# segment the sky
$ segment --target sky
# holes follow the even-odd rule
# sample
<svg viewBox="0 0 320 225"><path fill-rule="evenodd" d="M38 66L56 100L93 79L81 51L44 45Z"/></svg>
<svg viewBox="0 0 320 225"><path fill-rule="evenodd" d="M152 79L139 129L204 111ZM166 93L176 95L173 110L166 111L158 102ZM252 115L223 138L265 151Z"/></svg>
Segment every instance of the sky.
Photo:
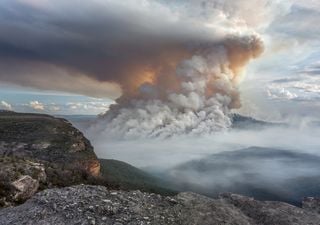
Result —
<svg viewBox="0 0 320 225"><path fill-rule="evenodd" d="M219 44L226 34L241 36L245 34L256 35L263 42L264 50L260 56L250 61L245 69L242 81L239 85L241 93L242 107L237 111L260 118L274 120L282 120L289 115L317 117L320 107L320 2L316 0L299 1L295 0L205 0L201 1L191 0L129 0L125 1L105 0L82 1L78 0L0 0L0 108L24 112L37 112L53 114L103 114L117 98L125 93L130 95L141 83L148 81L154 71L164 71L163 65L170 65L188 56L189 48L214 42Z"/></svg>
<svg viewBox="0 0 320 225"><path fill-rule="evenodd" d="M14 85L1 84L0 94L1 98L0 104L0 108L7 110L12 110L20 112L45 113L49 114L60 115L97 115L106 112L114 101L108 98L99 98L76 94L63 92L53 91L38 90L38 89L22 87Z"/></svg>

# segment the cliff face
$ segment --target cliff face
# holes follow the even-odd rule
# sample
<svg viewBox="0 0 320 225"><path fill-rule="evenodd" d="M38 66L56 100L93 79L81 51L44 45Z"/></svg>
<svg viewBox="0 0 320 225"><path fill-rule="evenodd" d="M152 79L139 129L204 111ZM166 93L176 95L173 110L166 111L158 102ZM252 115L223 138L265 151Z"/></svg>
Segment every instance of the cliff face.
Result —
<svg viewBox="0 0 320 225"><path fill-rule="evenodd" d="M90 143L83 135L80 131L73 127L67 120L45 115L8 112L0 112L0 156L24 158L28 158L51 163L59 164L63 166L67 166L80 167L92 175L98 175L100 166L96 156Z"/></svg>
<svg viewBox="0 0 320 225"><path fill-rule="evenodd" d="M38 114L31 114L8 112L0 112L0 207L15 205L28 199L36 192L43 189L54 187L61 187L84 183L90 183L91 177L97 177L100 173L100 164L89 141L84 137L82 133L72 126L68 121L50 116Z"/></svg>
<svg viewBox="0 0 320 225"><path fill-rule="evenodd" d="M181 193L172 197L165 197L155 194L145 193L138 191L112 191L100 186L90 186L82 185L59 189L49 189L39 193L22 205L14 208L7 208L0 211L0 225L37 224L53 224L57 225L61 224L124 224L139 225L144 224L163 225L167 224L174 225L178 224L191 225L262 225L308 225L318 225L320 221L320 215L318 212L319 200L313 199L307 201L306 208L299 208L285 203L277 202L267 202L257 201L251 198L232 194L226 194L222 195L217 199L213 199L192 193Z"/></svg>
<svg viewBox="0 0 320 225"><path fill-rule="evenodd" d="M88 171L88 173L95 177L99 176L100 174L100 165L99 161L94 159L95 160L89 160L84 162L85 164L85 171Z"/></svg>

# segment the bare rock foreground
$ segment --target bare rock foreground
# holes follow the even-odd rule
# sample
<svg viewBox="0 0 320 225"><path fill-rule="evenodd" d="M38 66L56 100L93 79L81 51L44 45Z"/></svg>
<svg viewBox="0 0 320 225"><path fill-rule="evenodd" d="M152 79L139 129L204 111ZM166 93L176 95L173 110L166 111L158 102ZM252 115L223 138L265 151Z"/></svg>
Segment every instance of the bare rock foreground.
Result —
<svg viewBox="0 0 320 225"><path fill-rule="evenodd" d="M220 225L224 224L237 225L256 225L260 224L269 225L297 225L320 224L320 215L316 206L319 205L319 199L311 198L307 198L306 208L300 208L285 203L277 202L265 202L257 201L251 198L233 194L223 194L217 199L208 198L197 194L185 192L172 197L165 197L160 195L140 192L141 191L113 191L101 186L80 185L58 189L48 189L37 194L20 206L0 210L0 225L15 224L60 225L69 224L67 225L80 224L112 224L116 225L127 224L134 225L151 224L155 225L159 224L177 224Z"/></svg>

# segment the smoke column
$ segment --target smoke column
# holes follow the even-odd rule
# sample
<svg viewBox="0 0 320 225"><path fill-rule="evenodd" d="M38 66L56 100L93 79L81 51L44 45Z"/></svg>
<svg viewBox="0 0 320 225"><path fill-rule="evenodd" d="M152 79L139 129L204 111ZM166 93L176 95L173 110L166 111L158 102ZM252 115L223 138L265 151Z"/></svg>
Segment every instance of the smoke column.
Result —
<svg viewBox="0 0 320 225"><path fill-rule="evenodd" d="M40 4L36 1L5 0L6 5L0 4L0 15L4 14L6 26L0 26L0 46L4 51L0 51L0 81L40 89L62 91L94 97L117 99L115 104L92 128L93 132L108 137L133 138L138 137L165 137L182 134L194 135L213 132L226 128L231 124L228 115L231 109L240 107L238 85L242 78L242 70L250 60L260 55L263 49L262 43L255 31L261 32L272 19L273 12L280 7L267 0L244 1L224 0L187 0L183 1L151 0L104 1L98 0L85 2L78 0L65 1L57 0L53 5L49 0ZM24 18L40 22L32 23Z"/></svg>
<svg viewBox="0 0 320 225"><path fill-rule="evenodd" d="M262 42L256 35L240 36L229 36L216 42L187 45L184 49L179 51L176 56L155 68L145 71L138 76L133 76L134 80L119 82L123 89L123 95L111 106L109 111L99 119L98 123L90 128L106 137L115 138L157 137L164 138L179 135L198 135L211 133L228 128L231 124L229 116L230 110L241 106L239 95L238 85L242 78L242 70L250 60L259 56L263 50Z"/></svg>

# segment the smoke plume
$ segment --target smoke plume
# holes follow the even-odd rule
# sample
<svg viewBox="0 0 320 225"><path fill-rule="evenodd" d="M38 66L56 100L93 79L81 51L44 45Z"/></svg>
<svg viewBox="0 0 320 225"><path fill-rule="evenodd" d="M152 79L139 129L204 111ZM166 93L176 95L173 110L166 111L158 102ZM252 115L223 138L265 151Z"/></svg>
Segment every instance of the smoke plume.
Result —
<svg viewBox="0 0 320 225"><path fill-rule="evenodd" d="M218 0L198 1L135 0L125 1L108 1L96 0L88 2L77 0L37 1L5 0L0 5L0 82L10 83L42 89L64 91L96 97L105 97L116 99L116 103L93 128L109 137L133 137L137 136L152 137L165 137L177 134L194 134L209 133L226 128L230 123L228 113L231 109L240 107L238 85L242 78L241 73L246 64L262 52L262 42L255 32L261 21L269 21L267 12L248 15L239 12L246 12L249 7L247 1L222 1ZM267 0L263 0L263 5L260 0L254 5L261 5L254 10L259 11L272 6Z"/></svg>
<svg viewBox="0 0 320 225"><path fill-rule="evenodd" d="M212 43L203 43L186 48L183 55L158 66L157 70L146 71L135 78L135 82L129 81L120 84L125 92L99 121L100 132L109 137L123 137L127 138L144 137L169 137L174 135L189 134L195 135L219 131L230 126L231 122L228 116L229 110L241 107L238 86L241 80L242 70L249 60L260 55L263 50L262 42L257 36L230 36L221 41Z"/></svg>

